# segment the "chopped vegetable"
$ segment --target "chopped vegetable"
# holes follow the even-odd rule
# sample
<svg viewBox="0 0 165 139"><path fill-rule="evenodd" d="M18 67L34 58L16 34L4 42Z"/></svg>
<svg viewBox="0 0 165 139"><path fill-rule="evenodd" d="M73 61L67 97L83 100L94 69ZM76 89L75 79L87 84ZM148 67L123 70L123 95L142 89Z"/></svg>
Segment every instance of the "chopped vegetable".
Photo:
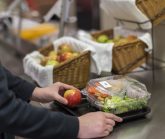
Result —
<svg viewBox="0 0 165 139"><path fill-rule="evenodd" d="M140 99L125 97L124 98L117 96L112 96L111 100L110 98L106 98L103 105L103 111L107 112L111 112L117 114L119 114L130 111L137 110L141 109L147 106L147 99Z"/></svg>

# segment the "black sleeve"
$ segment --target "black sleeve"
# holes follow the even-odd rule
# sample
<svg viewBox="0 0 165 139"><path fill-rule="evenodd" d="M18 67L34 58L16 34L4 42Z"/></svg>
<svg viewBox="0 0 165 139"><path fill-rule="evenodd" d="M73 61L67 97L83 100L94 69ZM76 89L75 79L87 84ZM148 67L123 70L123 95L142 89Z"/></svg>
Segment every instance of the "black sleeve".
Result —
<svg viewBox="0 0 165 139"><path fill-rule="evenodd" d="M18 99L19 98L20 98L26 101L28 101L30 98L32 94L32 93L36 86L35 85L20 78L10 73L7 69L3 68L3 70L6 76L7 81L8 89L13 91Z"/></svg>
<svg viewBox="0 0 165 139"><path fill-rule="evenodd" d="M12 91L11 92L8 88L7 81L4 71L0 65L0 131L5 132L7 132L15 135L22 136L27 138L40 139L75 139L77 136L79 128L79 124L78 119L77 117L68 116L58 112L51 112L45 109L41 108L37 108L32 106L26 102L18 98L16 98Z"/></svg>

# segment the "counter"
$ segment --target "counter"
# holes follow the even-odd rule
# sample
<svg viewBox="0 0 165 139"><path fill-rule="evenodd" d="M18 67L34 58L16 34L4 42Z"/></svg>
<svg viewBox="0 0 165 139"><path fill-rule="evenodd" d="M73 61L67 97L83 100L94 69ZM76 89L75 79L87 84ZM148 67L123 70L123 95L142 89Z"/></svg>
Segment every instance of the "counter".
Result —
<svg viewBox="0 0 165 139"><path fill-rule="evenodd" d="M152 109L151 113L146 116L148 117L125 123L123 123L120 125L114 128L114 131L108 136L103 138L106 139L163 139L165 136L165 106L164 108L165 102L165 70L156 70L155 75L156 78L154 82L152 79L152 71L139 72L131 74L129 75L132 77L133 77L146 84L148 91L152 93L152 97L149 105ZM44 107L46 106L45 104Z"/></svg>

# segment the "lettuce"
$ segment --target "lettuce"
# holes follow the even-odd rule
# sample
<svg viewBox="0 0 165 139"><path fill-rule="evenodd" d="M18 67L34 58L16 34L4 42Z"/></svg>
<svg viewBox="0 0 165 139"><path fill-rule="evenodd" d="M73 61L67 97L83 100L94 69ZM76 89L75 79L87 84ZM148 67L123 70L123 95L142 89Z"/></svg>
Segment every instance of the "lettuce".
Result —
<svg viewBox="0 0 165 139"><path fill-rule="evenodd" d="M108 112L114 113L115 114L119 114L124 113L129 111L138 110L143 108L147 106L147 99L143 99L145 98L141 99L134 98L124 97L124 98L117 96L112 96L112 98L106 98L103 104L103 111Z"/></svg>

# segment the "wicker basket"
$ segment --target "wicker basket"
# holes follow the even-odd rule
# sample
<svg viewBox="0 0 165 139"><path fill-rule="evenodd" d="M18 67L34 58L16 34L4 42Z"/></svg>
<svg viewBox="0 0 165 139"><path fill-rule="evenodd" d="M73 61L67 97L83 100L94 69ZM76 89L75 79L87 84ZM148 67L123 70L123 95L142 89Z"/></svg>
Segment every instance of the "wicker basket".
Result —
<svg viewBox="0 0 165 139"><path fill-rule="evenodd" d="M143 42L141 40L137 39L137 40L132 41L122 45L120 45L113 47L113 57L112 62L113 64L112 69L114 73L120 74L124 74L129 72L140 66L144 63L145 63L148 57L148 53L145 50L146 47L147 49L147 45ZM90 34L95 38L97 38L99 35L104 34L108 35L109 36L113 36L113 30L107 30L105 31L100 31Z"/></svg>
<svg viewBox="0 0 165 139"><path fill-rule="evenodd" d="M90 52L88 51L81 53L79 56L73 59L69 60L58 66L53 68L53 82L58 82L58 81L75 86L75 87L80 88L80 89L85 87L87 82L88 82L89 78L90 68ZM48 47L44 47L39 50L40 53L46 56L52 49L53 51L53 46L46 46Z"/></svg>
<svg viewBox="0 0 165 139"><path fill-rule="evenodd" d="M116 73L122 74L127 73L140 66L141 65L145 62L146 62L148 53L143 50L147 47L145 43L139 40L136 40L136 41L128 43L124 45L118 46L113 48L113 71Z"/></svg>
<svg viewBox="0 0 165 139"><path fill-rule="evenodd" d="M160 23L161 21L165 20L165 0L136 0L136 4L139 9L151 20L153 21L154 25L156 25Z"/></svg>

